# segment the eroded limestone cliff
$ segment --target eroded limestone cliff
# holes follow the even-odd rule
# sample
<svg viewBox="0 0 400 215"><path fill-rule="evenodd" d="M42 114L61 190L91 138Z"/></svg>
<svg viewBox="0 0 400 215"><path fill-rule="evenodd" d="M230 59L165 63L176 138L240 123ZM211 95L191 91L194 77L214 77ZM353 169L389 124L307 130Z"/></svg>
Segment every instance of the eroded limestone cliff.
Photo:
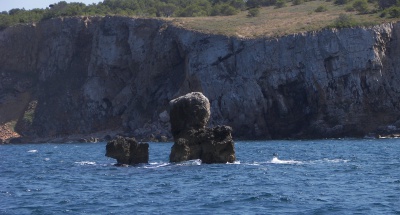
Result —
<svg viewBox="0 0 400 215"><path fill-rule="evenodd" d="M61 137L79 134L86 135L103 131L127 132L144 139L150 135L171 137L167 111L170 100L190 92L199 91L209 98L212 112L211 125L223 124L232 126L235 138L309 138L359 136L387 129L395 131L399 127L400 55L400 24L385 24L371 28L335 29L287 36L279 38L243 39L204 34L175 27L164 21L121 17L77 17L46 20L35 25L22 25L8 28L0 32L0 125L9 125L26 140Z"/></svg>

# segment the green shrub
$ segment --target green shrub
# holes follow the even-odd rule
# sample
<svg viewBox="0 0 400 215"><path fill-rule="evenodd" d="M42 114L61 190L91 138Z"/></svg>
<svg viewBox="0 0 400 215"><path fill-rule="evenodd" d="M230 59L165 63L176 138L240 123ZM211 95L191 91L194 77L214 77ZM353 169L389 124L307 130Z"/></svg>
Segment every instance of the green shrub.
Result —
<svg viewBox="0 0 400 215"><path fill-rule="evenodd" d="M383 9L389 8L395 6L399 3L398 0L378 0L379 7Z"/></svg>
<svg viewBox="0 0 400 215"><path fill-rule="evenodd" d="M277 0L247 0L246 2L246 6L250 8L265 6L271 6L276 4Z"/></svg>
<svg viewBox="0 0 400 215"><path fill-rule="evenodd" d="M284 0L277 0L275 4L276 9L277 8L281 8L286 6L286 1Z"/></svg>
<svg viewBox="0 0 400 215"><path fill-rule="evenodd" d="M323 12L327 11L327 7L323 5L320 6L315 9L315 12Z"/></svg>
<svg viewBox="0 0 400 215"><path fill-rule="evenodd" d="M357 26L358 23L356 22L352 16L345 14L340 14L338 18L335 21L332 27L339 28L345 28Z"/></svg>
<svg viewBox="0 0 400 215"><path fill-rule="evenodd" d="M352 5L354 9L358 12L362 14L368 13L369 11L368 3L367 0L356 0Z"/></svg>
<svg viewBox="0 0 400 215"><path fill-rule="evenodd" d="M299 5L304 3L304 0L293 0L292 3L294 5Z"/></svg>
<svg viewBox="0 0 400 215"><path fill-rule="evenodd" d="M335 0L335 2L334 3L338 5L343 5L348 3L352 0Z"/></svg>
<svg viewBox="0 0 400 215"><path fill-rule="evenodd" d="M248 15L246 16L251 17L255 17L259 16L260 12L259 8L252 8L248 10Z"/></svg>
<svg viewBox="0 0 400 215"><path fill-rule="evenodd" d="M391 8L387 9L387 11L390 17L393 18L399 18L400 16L400 7L389 7Z"/></svg>
<svg viewBox="0 0 400 215"><path fill-rule="evenodd" d="M224 4L219 4L215 5L211 11L211 16L224 16L234 15L238 13L239 12L238 9L237 9L230 5L226 3L222 3Z"/></svg>

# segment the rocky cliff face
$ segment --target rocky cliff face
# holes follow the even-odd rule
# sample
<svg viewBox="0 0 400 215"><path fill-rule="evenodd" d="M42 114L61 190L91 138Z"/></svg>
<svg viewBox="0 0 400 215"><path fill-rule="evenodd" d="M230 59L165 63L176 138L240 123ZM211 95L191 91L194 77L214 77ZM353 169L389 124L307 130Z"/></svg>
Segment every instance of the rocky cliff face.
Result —
<svg viewBox="0 0 400 215"><path fill-rule="evenodd" d="M139 137L162 136L171 137L167 111L170 100L190 92L199 91L209 98L212 112L211 125L223 124L231 126L235 137L248 139L259 138L308 138L361 136L387 128L394 130L399 126L400 56L400 24L386 24L367 29L361 28L331 30L293 35L274 39L242 39L216 35L209 35L177 28L164 21L118 17L85 17L48 20L37 24L11 27L0 32L0 125L12 125L21 136L28 138L60 137L79 134L86 135L102 131L114 131L127 132Z"/></svg>

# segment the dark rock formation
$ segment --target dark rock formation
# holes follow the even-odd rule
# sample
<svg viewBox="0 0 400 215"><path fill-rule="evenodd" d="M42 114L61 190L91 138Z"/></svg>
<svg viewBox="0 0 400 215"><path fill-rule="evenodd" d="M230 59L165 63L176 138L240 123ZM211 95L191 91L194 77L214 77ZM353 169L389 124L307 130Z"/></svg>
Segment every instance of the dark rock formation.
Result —
<svg viewBox="0 0 400 215"><path fill-rule="evenodd" d="M172 162L178 162L195 159L201 159L203 163L220 163L235 162L235 151L231 133L232 129L228 126L219 126L212 128L206 128L206 125L210 117L210 105L208 100L202 93L194 92L180 97L171 101L170 104L170 113L171 129L175 143L171 149L170 160Z"/></svg>
<svg viewBox="0 0 400 215"><path fill-rule="evenodd" d="M149 157L149 147L148 143L139 143L133 138L117 137L117 138L108 142L106 146L106 152L105 156L113 158L117 160L117 165L127 164L132 165L142 163L148 163Z"/></svg>
<svg viewBox="0 0 400 215"><path fill-rule="evenodd" d="M208 99L201 93L197 92L193 92L177 98L170 101L170 114L171 132L174 137L179 136L180 133L192 129L200 129L205 128L210 118L210 104Z"/></svg>
<svg viewBox="0 0 400 215"><path fill-rule="evenodd" d="M231 163L235 161L235 154L234 143L232 139L231 133L232 129L228 126L219 126L212 128L192 129L185 132L181 134L179 138L175 140L175 144L173 146L171 150L170 159L171 162L179 162L189 160L197 159L201 159L203 163Z"/></svg>

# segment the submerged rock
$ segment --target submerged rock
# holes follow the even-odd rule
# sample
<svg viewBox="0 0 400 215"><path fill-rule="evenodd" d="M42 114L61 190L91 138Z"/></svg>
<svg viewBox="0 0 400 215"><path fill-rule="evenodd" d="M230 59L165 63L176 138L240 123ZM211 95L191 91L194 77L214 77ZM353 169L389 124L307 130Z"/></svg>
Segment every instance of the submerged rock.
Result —
<svg viewBox="0 0 400 215"><path fill-rule="evenodd" d="M106 152L105 156L113 158L117 160L117 165L127 164L130 165L142 163L148 163L149 157L149 143L139 143L133 138L127 138L119 136L118 137L108 142L106 146Z"/></svg>
<svg viewBox="0 0 400 215"><path fill-rule="evenodd" d="M221 163L234 162L236 158L235 155L234 142L231 135L232 129L228 126L219 126L212 128L206 128L206 125L210 117L210 105L209 101L202 93L194 92L170 101L170 115L171 129L175 142L171 149L170 160L172 162L178 162L196 159L201 159L203 163Z"/></svg>

